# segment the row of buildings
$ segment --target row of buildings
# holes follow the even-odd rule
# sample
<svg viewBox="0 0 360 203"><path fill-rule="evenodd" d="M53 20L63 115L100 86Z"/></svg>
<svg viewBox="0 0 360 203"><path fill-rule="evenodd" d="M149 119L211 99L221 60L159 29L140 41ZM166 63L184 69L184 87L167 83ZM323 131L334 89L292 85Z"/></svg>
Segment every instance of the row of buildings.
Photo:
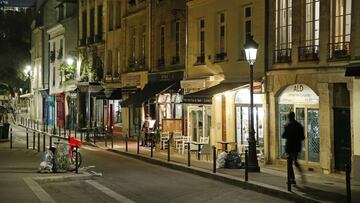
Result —
<svg viewBox="0 0 360 203"><path fill-rule="evenodd" d="M353 163L354 177L360 177L360 127L355 121L360 118L360 108L356 101L360 99L360 83L358 79L360 54L359 22L360 13L354 11L360 8L360 2L349 0L241 0L187 0L37 0L36 5L36 16L32 25L32 87L30 98L32 105L31 117L58 128L77 128L101 126L110 126L115 134L134 136L139 135L146 113L155 120L155 128L160 128L164 131L179 131L196 141L207 136L211 145L218 145L219 141L235 142L233 149L242 150L247 146L250 111L249 66L245 59L243 46L248 32L260 44L254 69L254 122L259 155L265 163L285 164L284 141L281 136L287 113L294 110L297 119L304 126L306 137L300 159L307 169L327 173L343 171L345 163Z"/></svg>

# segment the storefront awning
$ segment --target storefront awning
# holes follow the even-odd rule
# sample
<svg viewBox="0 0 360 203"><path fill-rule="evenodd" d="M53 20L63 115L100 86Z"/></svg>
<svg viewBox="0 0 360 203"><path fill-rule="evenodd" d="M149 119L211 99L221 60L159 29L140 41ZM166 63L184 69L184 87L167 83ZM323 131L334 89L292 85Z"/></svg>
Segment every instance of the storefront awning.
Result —
<svg viewBox="0 0 360 203"><path fill-rule="evenodd" d="M120 100L122 96L122 92L121 88L118 88L114 89L104 89L97 93L91 96L95 97L100 100Z"/></svg>
<svg viewBox="0 0 360 203"><path fill-rule="evenodd" d="M354 63L349 65L348 65L346 69L345 76L351 77L352 76L359 77L360 75L360 63Z"/></svg>
<svg viewBox="0 0 360 203"><path fill-rule="evenodd" d="M175 88L180 89L180 81L175 81L177 82L171 81L165 81L167 82L162 82L150 83L146 84L144 88L140 91L132 95L127 99L122 102L121 101L121 106L124 107L132 106L136 107L140 107L144 101L148 100L149 98L153 97L157 94L167 91L171 91L177 89Z"/></svg>
<svg viewBox="0 0 360 203"><path fill-rule="evenodd" d="M244 85L248 83L220 83L220 84L213 86L209 88L192 93L184 95L183 102L186 103L205 104L212 104L212 99L213 95L231 90Z"/></svg>

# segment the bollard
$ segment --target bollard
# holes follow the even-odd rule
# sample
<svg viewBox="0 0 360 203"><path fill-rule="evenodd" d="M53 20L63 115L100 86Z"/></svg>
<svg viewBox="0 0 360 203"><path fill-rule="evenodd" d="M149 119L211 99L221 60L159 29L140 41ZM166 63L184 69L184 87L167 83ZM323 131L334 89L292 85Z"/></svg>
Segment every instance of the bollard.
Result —
<svg viewBox="0 0 360 203"><path fill-rule="evenodd" d="M40 152L40 132L38 132L38 152Z"/></svg>
<svg viewBox="0 0 360 203"><path fill-rule="evenodd" d="M30 148L29 147L29 139L28 132L28 128L26 128L26 149Z"/></svg>
<svg viewBox="0 0 360 203"><path fill-rule="evenodd" d="M139 147L140 138L138 134L137 139L137 154L139 154L139 150L140 146Z"/></svg>
<svg viewBox="0 0 360 203"><path fill-rule="evenodd" d="M125 145L126 152L128 152L128 144L127 135L125 135L125 143L126 147Z"/></svg>
<svg viewBox="0 0 360 203"><path fill-rule="evenodd" d="M290 193L291 191L291 185L290 174L290 170L289 170L291 167L292 162L289 156L287 159L287 188Z"/></svg>
<svg viewBox="0 0 360 203"><path fill-rule="evenodd" d="M69 133L67 134L71 136L71 129L69 127L68 131Z"/></svg>
<svg viewBox="0 0 360 203"><path fill-rule="evenodd" d="M80 131L80 138L82 142L83 140L83 133L84 132Z"/></svg>
<svg viewBox="0 0 360 203"><path fill-rule="evenodd" d="M216 151L216 146L213 146L213 173L216 173L216 159L217 158Z"/></svg>
<svg viewBox="0 0 360 203"><path fill-rule="evenodd" d="M167 161L170 162L170 137L167 142L167 148L168 156Z"/></svg>
<svg viewBox="0 0 360 203"><path fill-rule="evenodd" d="M154 141L155 140L151 139L151 159L153 157L153 153Z"/></svg>
<svg viewBox="0 0 360 203"><path fill-rule="evenodd" d="M35 131L33 131L33 150L35 150Z"/></svg>
<svg viewBox="0 0 360 203"><path fill-rule="evenodd" d="M49 148L52 148L52 136L50 136L49 141Z"/></svg>
<svg viewBox="0 0 360 203"><path fill-rule="evenodd" d="M75 128L74 131L75 139L77 139L77 128Z"/></svg>
<svg viewBox="0 0 360 203"><path fill-rule="evenodd" d="M37 122L36 126L37 124L37 128L39 131L39 121L37 119L36 124Z"/></svg>
<svg viewBox="0 0 360 203"><path fill-rule="evenodd" d="M43 151L45 151L46 145L45 147L46 143L45 141L46 141L45 133L43 133Z"/></svg>
<svg viewBox="0 0 360 203"><path fill-rule="evenodd" d="M351 166L350 164L345 164L346 178L346 191L347 203L351 203L351 184L350 180Z"/></svg>
<svg viewBox="0 0 360 203"><path fill-rule="evenodd" d="M192 166L191 165L191 153L190 146L190 142L187 143L188 155L188 167Z"/></svg>
<svg viewBox="0 0 360 203"><path fill-rule="evenodd" d="M248 150L245 150L245 181L248 181Z"/></svg>
<svg viewBox="0 0 360 203"><path fill-rule="evenodd" d="M58 128L59 136L61 136L61 131L60 127Z"/></svg>
<svg viewBox="0 0 360 203"><path fill-rule="evenodd" d="M111 130L111 147L113 150L114 146L113 134Z"/></svg>
<svg viewBox="0 0 360 203"><path fill-rule="evenodd" d="M76 172L77 175L78 173L78 147L75 147L76 153L75 163L76 167L75 166Z"/></svg>
<svg viewBox="0 0 360 203"><path fill-rule="evenodd" d="M105 147L107 147L107 132L106 130L104 134L105 142Z"/></svg>
<svg viewBox="0 0 360 203"><path fill-rule="evenodd" d="M93 133L93 143L96 144L96 128L94 128Z"/></svg>
<svg viewBox="0 0 360 203"><path fill-rule="evenodd" d="M12 149L12 128L10 128L10 149Z"/></svg>

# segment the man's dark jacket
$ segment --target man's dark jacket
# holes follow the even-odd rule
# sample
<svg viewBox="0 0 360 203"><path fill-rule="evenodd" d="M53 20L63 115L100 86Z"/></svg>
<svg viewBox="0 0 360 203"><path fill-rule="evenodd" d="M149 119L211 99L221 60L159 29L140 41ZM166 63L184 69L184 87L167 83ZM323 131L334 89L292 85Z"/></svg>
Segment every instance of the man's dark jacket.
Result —
<svg viewBox="0 0 360 203"><path fill-rule="evenodd" d="M292 153L297 152L297 153L301 151L302 145L302 141L305 139L304 134L304 129L302 125L295 120L291 120L285 127L285 128L284 132L282 136L285 140L286 138L286 147L285 149L286 153Z"/></svg>

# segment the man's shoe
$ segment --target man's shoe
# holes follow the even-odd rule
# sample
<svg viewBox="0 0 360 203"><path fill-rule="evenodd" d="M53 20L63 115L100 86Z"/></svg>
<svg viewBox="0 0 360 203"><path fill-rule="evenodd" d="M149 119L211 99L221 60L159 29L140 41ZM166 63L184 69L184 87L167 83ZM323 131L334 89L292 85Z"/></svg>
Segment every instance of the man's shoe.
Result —
<svg viewBox="0 0 360 203"><path fill-rule="evenodd" d="M290 184L292 184L296 185L296 181L294 180L290 180ZM288 182L285 183L288 184Z"/></svg>

